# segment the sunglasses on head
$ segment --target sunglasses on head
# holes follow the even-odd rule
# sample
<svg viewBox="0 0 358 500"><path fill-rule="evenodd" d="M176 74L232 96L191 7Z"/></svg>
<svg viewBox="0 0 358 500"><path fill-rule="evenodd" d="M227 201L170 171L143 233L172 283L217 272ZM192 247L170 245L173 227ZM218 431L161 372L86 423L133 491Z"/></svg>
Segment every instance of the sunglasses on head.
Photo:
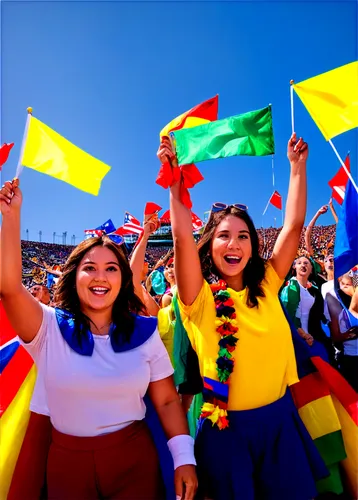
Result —
<svg viewBox="0 0 358 500"><path fill-rule="evenodd" d="M248 207L247 205L238 203L229 205L221 202L217 202L213 204L211 208L211 213L216 213L227 209L228 208L234 207L242 211L248 211Z"/></svg>
<svg viewBox="0 0 358 500"><path fill-rule="evenodd" d="M85 230L85 239L93 238L99 238L105 235L109 238L111 239L111 241L118 245L122 245L124 243L124 239L121 235L112 233L109 233L109 234L102 230L94 229L92 230Z"/></svg>

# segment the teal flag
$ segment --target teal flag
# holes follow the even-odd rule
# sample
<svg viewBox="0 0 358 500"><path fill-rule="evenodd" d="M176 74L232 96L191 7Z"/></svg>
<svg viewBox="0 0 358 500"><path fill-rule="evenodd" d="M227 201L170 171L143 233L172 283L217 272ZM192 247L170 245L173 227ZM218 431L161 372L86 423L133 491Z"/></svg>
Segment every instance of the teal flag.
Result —
<svg viewBox="0 0 358 500"><path fill-rule="evenodd" d="M231 117L191 128L178 130L170 134L174 144L179 165L184 165L213 159L244 155L247 156L264 156L274 154L274 140L272 124L272 115L271 106L262 109Z"/></svg>

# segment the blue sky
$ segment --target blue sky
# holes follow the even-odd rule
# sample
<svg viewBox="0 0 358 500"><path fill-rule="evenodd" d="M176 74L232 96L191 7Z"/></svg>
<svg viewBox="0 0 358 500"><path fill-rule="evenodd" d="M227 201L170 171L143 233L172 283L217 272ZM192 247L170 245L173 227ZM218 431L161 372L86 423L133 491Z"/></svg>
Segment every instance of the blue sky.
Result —
<svg viewBox="0 0 358 500"><path fill-rule="evenodd" d="M112 169L104 179L98 198L82 192L71 186L25 168L21 176L24 199L22 219L22 238L28 228L30 239L37 239L41 229L43 241L52 241L52 232L74 234L79 242L85 229L95 227L111 217L117 227L122 224L125 209L140 219L146 201L154 201L168 209L168 192L154 183L159 167L156 156L159 130L174 117L210 97L219 94L219 118L258 109L272 103L276 146L275 165L276 189L286 198L290 166L286 158L286 145L291 132L289 89L290 78L298 82L357 59L357 2L340 0L335 2L262 2L172 2L2 1L1 6L1 97L1 142L16 142L2 175L3 180L15 175L28 106L32 106L34 115L78 146L110 165ZM201 218L213 201L246 203L257 226L262 224L262 212L273 190L271 158L236 157L197 164L206 179L192 190L193 209ZM307 220L330 198L327 182L340 167L336 157L301 103L295 95L296 131L309 142L308 184L309 188ZM333 139L343 158L350 149L353 174L357 180L357 129ZM264 219L265 227L281 220L281 213L271 206ZM329 212L319 220L329 225L333 220Z"/></svg>

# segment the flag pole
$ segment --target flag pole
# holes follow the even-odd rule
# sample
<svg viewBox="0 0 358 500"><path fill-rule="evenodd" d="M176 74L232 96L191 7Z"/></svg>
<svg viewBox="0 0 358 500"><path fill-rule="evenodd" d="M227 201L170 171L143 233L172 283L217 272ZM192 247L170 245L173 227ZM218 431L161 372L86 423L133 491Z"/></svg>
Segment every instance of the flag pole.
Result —
<svg viewBox="0 0 358 500"><path fill-rule="evenodd" d="M19 158L16 171L15 177L18 178L21 173L23 169L22 161L28 132L28 129L30 121L32 114L32 107L28 107L27 110L27 116L21 147Z"/></svg>
<svg viewBox="0 0 358 500"><path fill-rule="evenodd" d="M292 135L295 131L294 114L294 105L293 90L294 80L290 80L290 93L291 111L291 121Z"/></svg>
<svg viewBox="0 0 358 500"><path fill-rule="evenodd" d="M358 193L358 188L351 174L347 168L344 162L340 156L331 139L328 140L328 141L336 155L341 164L352 183L357 193Z"/></svg>
<svg viewBox="0 0 358 500"><path fill-rule="evenodd" d="M267 204L262 215L263 216L264 216L267 210L271 200L272 196L273 195L271 195Z"/></svg>
<svg viewBox="0 0 358 500"><path fill-rule="evenodd" d="M274 166L274 156L272 153L272 173L273 187L275 191L275 181Z"/></svg>

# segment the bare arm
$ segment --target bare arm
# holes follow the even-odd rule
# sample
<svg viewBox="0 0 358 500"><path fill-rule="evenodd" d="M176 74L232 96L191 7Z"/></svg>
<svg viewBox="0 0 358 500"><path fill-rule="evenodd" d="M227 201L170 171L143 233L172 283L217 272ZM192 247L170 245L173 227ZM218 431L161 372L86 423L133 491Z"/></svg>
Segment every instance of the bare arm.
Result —
<svg viewBox="0 0 358 500"><path fill-rule="evenodd" d="M326 297L327 304L331 320L330 325L331 339L332 337L333 342L342 342L348 340L352 338L351 332L347 332L341 333L339 323L339 316L342 310L342 307L338 300L335 297L328 293Z"/></svg>
<svg viewBox="0 0 358 500"><path fill-rule="evenodd" d="M328 208L328 206L322 206L317 212L308 225L306 229L305 236L305 247L307 251L310 256L313 256L313 248L311 244L311 237L312 231L317 219L319 218L319 216L327 212Z"/></svg>
<svg viewBox="0 0 358 500"><path fill-rule="evenodd" d="M184 304L191 305L199 293L203 283L200 261L192 230L192 220L190 211L187 207L183 205L180 199L180 186L179 182L171 187L170 192L170 209L172 230L174 245L176 282L180 298ZM173 168L178 168L175 156L168 141L160 146L158 156L162 163L166 162L168 155L172 162Z"/></svg>
<svg viewBox="0 0 358 500"><path fill-rule="evenodd" d="M336 224L338 223L338 218L335 208L334 209L332 198L331 198L329 202L329 207L330 209Z"/></svg>
<svg viewBox="0 0 358 500"><path fill-rule="evenodd" d="M187 421L178 395L171 376L166 378L149 384L148 392L168 440L176 436L185 435L189 435L189 431ZM193 500L197 486L197 482L194 465L184 465L175 469L175 485L176 493L181 498L188 500ZM185 497L182 493L185 488Z"/></svg>
<svg viewBox="0 0 358 500"><path fill-rule="evenodd" d="M284 226L275 244L271 258L271 262L278 276L284 280L289 270L296 255L306 212L307 190L306 167L306 162L308 154L308 148L301 138L296 144L296 134L293 134L288 144L288 157L290 161L291 171Z"/></svg>
<svg viewBox="0 0 358 500"><path fill-rule="evenodd" d="M41 325L43 313L41 306L22 285L22 265L21 250L20 227L20 216L22 200L22 196L21 191L18 186L18 181L14 180L12 183L6 182L0 193L0 203L2 215L1 245L2 249L1 256L1 292L3 304L10 322L17 334L26 342L32 341L36 335Z"/></svg>

